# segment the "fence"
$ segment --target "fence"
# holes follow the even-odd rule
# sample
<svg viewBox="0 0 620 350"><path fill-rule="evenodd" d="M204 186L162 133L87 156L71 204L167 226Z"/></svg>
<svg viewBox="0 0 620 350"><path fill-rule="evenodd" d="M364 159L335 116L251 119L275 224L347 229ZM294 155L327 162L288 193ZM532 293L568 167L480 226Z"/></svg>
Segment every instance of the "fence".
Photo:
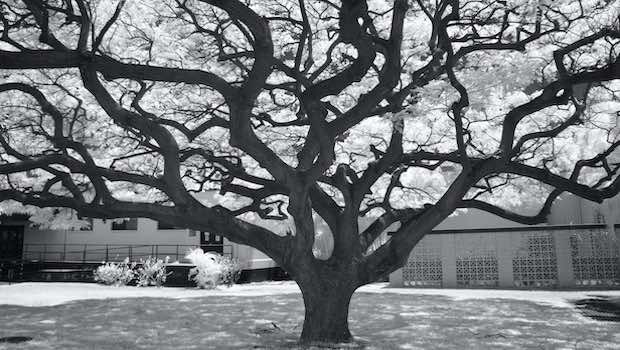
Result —
<svg viewBox="0 0 620 350"><path fill-rule="evenodd" d="M414 249L403 269L391 276L392 284L422 287L458 287L547 288L620 287L620 247L618 238L603 225L524 227L505 229L498 229L437 231L423 238Z"/></svg>
<svg viewBox="0 0 620 350"><path fill-rule="evenodd" d="M164 259L168 256L173 261L179 261L183 259L186 254L190 249L197 248L195 245L173 245L169 244L143 245L133 244L129 245L107 244L23 244L23 250L22 259L29 261L81 262L121 261L128 257L130 261L138 261L149 256ZM232 257L233 253L232 245L217 245L202 245L201 247L208 251L212 248L214 250L220 250L224 256Z"/></svg>

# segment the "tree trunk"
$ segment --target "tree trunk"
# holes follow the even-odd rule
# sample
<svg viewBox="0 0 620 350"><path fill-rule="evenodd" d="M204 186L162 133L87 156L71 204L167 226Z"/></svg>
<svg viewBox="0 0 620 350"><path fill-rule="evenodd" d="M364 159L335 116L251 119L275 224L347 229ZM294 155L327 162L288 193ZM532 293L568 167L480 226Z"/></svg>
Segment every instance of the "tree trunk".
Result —
<svg viewBox="0 0 620 350"><path fill-rule="evenodd" d="M303 296L305 308L305 316L303 328L299 343L305 344L328 343L340 343L351 342L353 339L348 327L348 311L351 298L356 288L352 282L347 282L346 278L340 279L324 276L319 283L299 283Z"/></svg>

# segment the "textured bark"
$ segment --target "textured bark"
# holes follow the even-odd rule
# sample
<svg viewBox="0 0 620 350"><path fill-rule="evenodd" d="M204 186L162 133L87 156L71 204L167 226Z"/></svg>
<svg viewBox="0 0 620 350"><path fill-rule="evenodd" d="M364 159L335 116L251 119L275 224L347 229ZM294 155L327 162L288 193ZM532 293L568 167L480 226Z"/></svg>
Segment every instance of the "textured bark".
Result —
<svg viewBox="0 0 620 350"><path fill-rule="evenodd" d="M149 20L191 25L209 46L204 60L189 54L178 65L154 66L143 58L159 52L142 43L150 34L129 39L115 34L131 29L121 15L122 0L112 16L93 7L86 0L60 1L23 0L25 6L2 2L10 16L2 16L0 69L7 70L7 82L0 83L0 97L7 101L19 92L37 103L25 102L25 107L42 112L37 119L8 109L0 124L0 201L11 200L43 208L72 207L80 216L105 219L139 217L161 220L180 227L220 234L230 241L260 249L292 275L302 290L306 311L301 343L335 343L352 341L347 319L350 300L356 288L385 276L402 266L414 246L457 208L477 208L526 225L544 222L556 197L565 192L599 203L620 193L620 165L613 158L620 148L618 139L594 157L577 161L569 179L548 169L546 160L564 154L554 150L551 157L541 145L584 122L588 90L620 77L620 61L611 44L609 53L587 64L564 65L601 42L616 43L620 37L616 24L594 21L592 28L601 28L572 42L555 45L552 58L557 76L553 82L538 76L527 89L541 90L539 95L517 106L508 106L501 122L501 142L496 150L475 147L481 142L463 119L469 100L468 83L459 71L470 69L466 56L474 52L525 51L536 40L569 31L612 2L582 12L546 6L516 28L513 21L521 6L472 14L469 2L440 0L430 7L423 1L393 0L389 29L373 7L361 0L343 0L336 6L338 25L328 27L329 41L321 40L322 22L336 19L334 11L307 11L303 1L285 15L255 1L229 0L176 1L176 19L152 9ZM423 112L392 119L392 132L367 143L373 158L348 147L345 141L362 121L372 117L403 112L417 104L417 90L445 76L460 97L446 111L454 123L455 149L438 152L435 138L415 137L415 147L404 146L405 119L425 117ZM554 188L537 215L520 215L482 200L503 182L517 177L529 178ZM394 189L407 189L400 176L410 169L423 169L439 173L445 171L450 185L442 194L431 192L432 202L404 208L391 194ZM186 90L207 88L223 96L222 106L211 106L211 92L203 108L186 110L176 103L149 111L150 92L171 84L187 85ZM150 188L165 196L162 203L134 202L117 198L112 182L140 185L136 189ZM196 188L207 191L207 187L249 199L249 204L229 210L225 203L204 205L192 195ZM314 258L312 251L318 228L315 213L324 220L333 236L333 253L326 262ZM528 133L515 133L526 119L548 108L575 112L560 123L542 123ZM404 27L419 22L408 14L410 4L417 13L427 15L428 42L403 45ZM265 220L293 218L295 228L284 235L240 218L250 212ZM109 146L116 138L139 143L133 155L99 163ZM327 100L344 94L354 85L369 87L345 110ZM80 124L106 128L110 122L123 129L85 140ZM55 79L56 88L26 70L58 70L74 79ZM10 136L17 129L47 139L32 149L22 150L23 138ZM591 186L580 183L581 171L590 167L605 174ZM212 147L210 129L216 127L228 130L228 146L215 139L222 147ZM45 174L46 183L32 187L33 177L17 182L12 178L28 172ZM114 166L117 160L141 163L144 157L157 157L156 165L147 160L140 168ZM362 230L359 220L375 208L383 213ZM138 53L119 60L116 45L139 48ZM356 55L331 55L342 43L355 48ZM230 27L246 38L234 43L224 29ZM403 62L429 58L428 63L414 70ZM108 119L87 118L92 108L106 112ZM118 90L102 80L116 81L125 92L119 101ZM281 104L281 90L298 102ZM291 149L279 155L280 136ZM84 87L93 95L83 101L78 90ZM372 244L389 229L389 234L378 248ZM80 103L62 103L62 108L52 105L65 97ZM102 28L90 18L109 18ZM290 58L284 44L298 51ZM544 159L539 166L532 165L531 159ZM74 34L57 28L70 25ZM288 161L294 151L299 163ZM217 30L208 29L202 24L215 24ZM141 90L129 93L137 82ZM22 73L28 78L12 81ZM462 34L451 35L451 27ZM298 103L295 114L289 108ZM306 136L297 134L306 127Z"/></svg>
<svg viewBox="0 0 620 350"><path fill-rule="evenodd" d="M304 301L305 309L305 317L300 342L304 344L328 343L330 344L351 342L353 338L349 330L348 323L348 313L351 298L355 289L354 285L351 281L343 280L337 277L331 277L323 279L319 285L308 285L300 284Z"/></svg>
<svg viewBox="0 0 620 350"><path fill-rule="evenodd" d="M295 259L289 261L290 265L285 266L302 291L305 309L305 315L303 327L299 343L306 345L311 344L333 344L351 342L353 338L348 327L348 314L351 298L355 290L360 286L359 277L360 266L351 259L338 259L333 256L326 261L315 259L311 254L303 254Z"/></svg>

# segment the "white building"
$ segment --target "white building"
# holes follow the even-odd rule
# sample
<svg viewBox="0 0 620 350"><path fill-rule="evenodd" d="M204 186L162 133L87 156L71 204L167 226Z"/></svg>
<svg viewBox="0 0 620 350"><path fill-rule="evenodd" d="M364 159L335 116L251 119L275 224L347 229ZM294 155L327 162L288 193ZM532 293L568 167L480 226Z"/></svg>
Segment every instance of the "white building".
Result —
<svg viewBox="0 0 620 350"><path fill-rule="evenodd" d="M247 246L232 243L217 235L185 229L177 229L149 219L140 218L121 221L105 220L93 220L90 229L74 230L45 230L29 227L24 219L6 218L0 225L0 259L15 258L36 261L99 262L104 261L120 261L126 258L137 261L148 256L156 256L160 258L170 257L170 262L183 261L188 249L200 247L206 251L212 251L238 259L244 269L251 270L274 268L276 264L264 254Z"/></svg>
<svg viewBox="0 0 620 350"><path fill-rule="evenodd" d="M463 287L535 288L569 288L595 286L620 286L620 264L618 240L604 221L600 207L590 202L571 196L556 201L547 225L531 226L521 225L481 211L470 210L466 213L449 217L415 247L404 268L390 275L390 283L395 286ZM94 220L90 230L42 230L28 227L24 218L20 221L4 219L0 225L0 259L22 259L38 261L94 262L122 260L129 256L133 261L147 256L170 257L172 261L181 261L190 248L201 247L206 251L215 251L238 259L245 270L267 270L275 268L275 263L264 254L250 247L229 242L220 236L191 230L170 228L148 219L133 219L120 222L109 220ZM620 234L620 225L616 233Z"/></svg>

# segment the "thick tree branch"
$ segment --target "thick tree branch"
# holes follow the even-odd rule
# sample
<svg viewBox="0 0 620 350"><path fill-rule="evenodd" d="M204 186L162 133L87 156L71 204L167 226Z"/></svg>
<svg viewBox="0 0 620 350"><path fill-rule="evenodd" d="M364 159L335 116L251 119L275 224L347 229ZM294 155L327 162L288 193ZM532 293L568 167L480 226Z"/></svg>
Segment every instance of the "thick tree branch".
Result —
<svg viewBox="0 0 620 350"><path fill-rule="evenodd" d="M101 73L107 80L120 79L126 79L194 84L199 84L211 87L226 98L230 98L233 94L235 89L227 82L215 74L199 70L172 68L127 63L123 63L106 56L101 56L87 53L83 54L75 51L63 52L59 51L37 50L39 51L18 52L0 51L0 69L10 69L14 70L23 69L68 68L78 68L87 63L90 68Z"/></svg>
<svg viewBox="0 0 620 350"><path fill-rule="evenodd" d="M618 193L620 189L620 176L613 180L607 187L600 189L595 189L585 185L577 183L576 180L571 180L555 174L548 170L517 163L511 162L506 165L504 172L518 175L537 180L543 183L551 186L559 190L569 192L583 198L594 202L601 203L604 199L612 197Z"/></svg>
<svg viewBox="0 0 620 350"><path fill-rule="evenodd" d="M123 108L110 96L108 92L98 79L95 69L87 65L81 68L81 75L85 86L93 95L101 106L112 119L119 125L125 128L135 128L144 134L153 137L159 145L160 152L164 159L164 173L162 179L166 185L166 192L177 205L186 206L195 201L187 192L180 176L180 169L179 148L177 143L173 136L164 127L137 114L129 111Z"/></svg>
<svg viewBox="0 0 620 350"><path fill-rule="evenodd" d="M612 61L603 67L572 74L568 73L562 61L563 57L572 51L587 44L591 43L603 37L608 36L616 38L620 37L620 32L606 29L593 35L578 41L555 52L556 67L560 75L559 79L547 85L539 96L511 110L504 119L500 148L503 155L508 159L515 153L512 151L513 147L515 130L520 121L525 117L548 107L567 104L573 93L573 89L574 85L589 84L608 81L620 78L620 59L617 57L611 57Z"/></svg>
<svg viewBox="0 0 620 350"><path fill-rule="evenodd" d="M171 224L201 231L217 232L233 242L250 245L264 251L279 264L283 264L283 257L287 254L288 236L279 236L264 228L236 219L220 209L214 209L202 207L180 208L148 203L143 203L116 201L106 204L85 203L72 198L44 193L24 193L16 190L0 189L0 201L9 200L14 200L24 204L36 206L41 208L52 207L61 207L74 209L80 216L105 219L136 217L147 218L164 221Z"/></svg>

